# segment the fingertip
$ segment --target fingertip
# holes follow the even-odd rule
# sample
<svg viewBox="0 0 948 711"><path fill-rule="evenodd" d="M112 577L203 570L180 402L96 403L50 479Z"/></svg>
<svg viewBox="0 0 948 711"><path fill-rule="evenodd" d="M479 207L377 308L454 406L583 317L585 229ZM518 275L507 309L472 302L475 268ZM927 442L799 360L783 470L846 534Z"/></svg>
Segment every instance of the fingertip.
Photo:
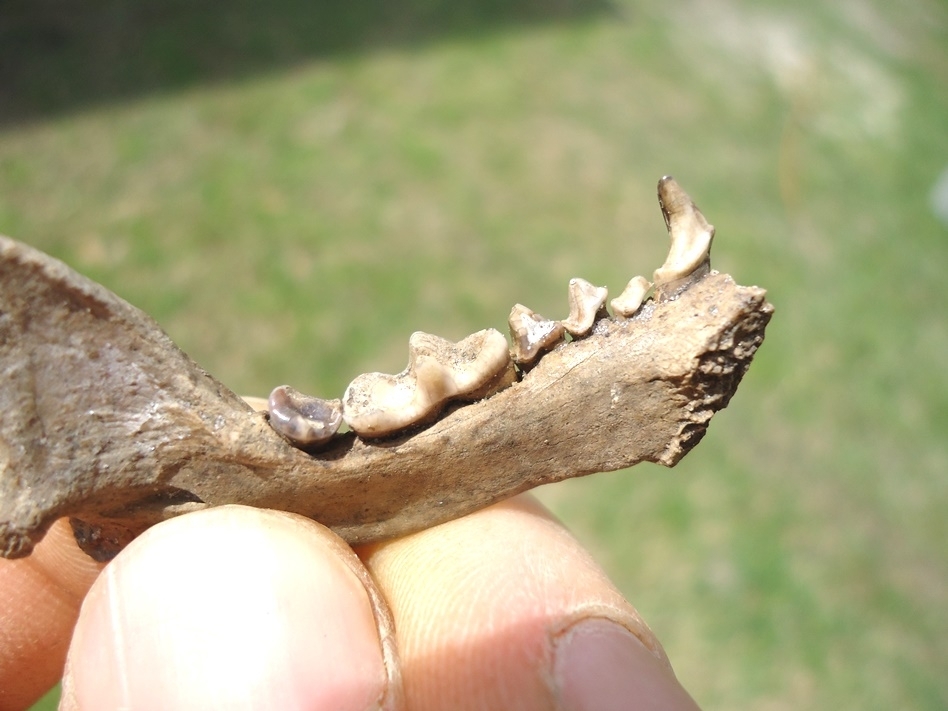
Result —
<svg viewBox="0 0 948 711"><path fill-rule="evenodd" d="M587 620L604 620L634 639L652 663L677 685L661 646L643 620L574 537L532 497L522 496L461 519L362 552L371 571L386 592L396 620L407 701L412 708L502 708L545 709L562 705L567 689L572 700L585 698L568 673L572 663L567 649L573 640L588 641L587 637L569 632ZM603 651L604 658L616 650L609 648Z"/></svg>
<svg viewBox="0 0 948 711"><path fill-rule="evenodd" d="M341 543L326 529L298 516L242 507L222 507L184 516L153 527L128 547L107 567L86 598L69 652L63 706L75 709L130 708L142 709L317 708L363 709L376 707L390 692L391 676L384 654L372 601L364 583L345 560Z"/></svg>
<svg viewBox="0 0 948 711"><path fill-rule="evenodd" d="M558 708L568 711L697 711L698 707L678 682L668 665L643 644L637 636L613 619L586 616L554 636L551 689L558 702Z"/></svg>

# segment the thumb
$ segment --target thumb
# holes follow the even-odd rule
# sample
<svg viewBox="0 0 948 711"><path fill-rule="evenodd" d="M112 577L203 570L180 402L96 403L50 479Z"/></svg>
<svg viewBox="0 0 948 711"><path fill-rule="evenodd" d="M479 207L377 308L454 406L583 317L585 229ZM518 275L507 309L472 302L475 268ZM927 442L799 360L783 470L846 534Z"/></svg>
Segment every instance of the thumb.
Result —
<svg viewBox="0 0 948 711"><path fill-rule="evenodd" d="M63 685L62 709L230 709L234 708L343 709L391 708L400 696L400 683L384 605L354 553L326 529L302 517L243 507L224 507L194 513L158 524L137 539L104 570L84 601L68 656Z"/></svg>

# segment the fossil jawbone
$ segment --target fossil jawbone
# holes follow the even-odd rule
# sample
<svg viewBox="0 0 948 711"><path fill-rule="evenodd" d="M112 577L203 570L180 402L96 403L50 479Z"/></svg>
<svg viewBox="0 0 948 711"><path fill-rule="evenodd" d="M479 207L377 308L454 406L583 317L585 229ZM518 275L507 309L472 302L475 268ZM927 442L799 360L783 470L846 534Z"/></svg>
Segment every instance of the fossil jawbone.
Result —
<svg viewBox="0 0 948 711"><path fill-rule="evenodd" d="M600 318L587 338L563 343L545 355L519 382L484 400L454 408L431 425L386 439L364 440L351 433L335 436L326 449L312 455L291 446L256 412L182 353L150 317L51 257L0 236L0 554L6 557L26 556L56 518L71 516L80 545L95 558L108 559L146 528L166 518L203 507L236 503L287 510L317 519L354 545L398 536L453 519L540 484L651 461L671 467L701 439L714 412L728 404L762 339L773 310L761 288L738 286L729 276L711 271L668 300L647 302L632 318Z"/></svg>

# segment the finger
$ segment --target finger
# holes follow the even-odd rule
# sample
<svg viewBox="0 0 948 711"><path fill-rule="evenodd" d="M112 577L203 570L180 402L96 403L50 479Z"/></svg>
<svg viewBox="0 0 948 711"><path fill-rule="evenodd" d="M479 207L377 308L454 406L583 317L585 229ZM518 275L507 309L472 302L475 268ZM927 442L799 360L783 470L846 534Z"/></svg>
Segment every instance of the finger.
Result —
<svg viewBox="0 0 948 711"><path fill-rule="evenodd" d="M360 552L388 598L395 619L407 704L413 710L452 708L457 710L494 708L583 710L596 709L696 709L694 703L678 683L660 645L643 621L576 541L532 498L520 497L456 521Z"/></svg>
<svg viewBox="0 0 948 711"><path fill-rule="evenodd" d="M236 708L343 709L393 708L401 693L391 646L383 648L368 578L354 554L327 529L299 516L232 505L186 515L154 526L132 543L107 567L83 603L63 682L64 709L231 709Z"/></svg>
<svg viewBox="0 0 948 711"><path fill-rule="evenodd" d="M61 520L54 525L28 558L13 560L0 559L0 709L20 709L28 707L54 685L61 676L69 642L82 599L102 568L78 548L67 521Z"/></svg>

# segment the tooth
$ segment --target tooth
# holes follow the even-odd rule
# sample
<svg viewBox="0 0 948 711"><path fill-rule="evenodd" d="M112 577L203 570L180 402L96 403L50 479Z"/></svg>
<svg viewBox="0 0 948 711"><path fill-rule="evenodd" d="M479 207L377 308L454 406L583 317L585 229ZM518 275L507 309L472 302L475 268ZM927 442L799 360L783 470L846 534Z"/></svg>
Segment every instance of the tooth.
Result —
<svg viewBox="0 0 948 711"><path fill-rule="evenodd" d="M569 289L570 317L561 323L566 331L575 337L584 336L591 330L597 314L602 308L608 295L608 290L604 287L597 287L583 279L575 278L570 280Z"/></svg>
<svg viewBox="0 0 948 711"><path fill-rule="evenodd" d="M714 227L708 222L689 196L671 176L665 176L658 182L658 197L671 241L671 247L664 265L654 272L653 279L660 296L672 292L690 277L698 279L710 270L710 249L714 234Z"/></svg>
<svg viewBox="0 0 948 711"><path fill-rule="evenodd" d="M348 386L343 397L343 418L352 430L364 437L384 436L427 421L437 415L449 400L476 400L486 397L515 382L515 373L505 337L493 328L477 332L457 343L418 331L409 338L409 367L397 375L370 373L358 376Z"/></svg>
<svg viewBox="0 0 948 711"><path fill-rule="evenodd" d="M241 396L244 401L254 410L258 412L268 412L269 408L268 399L254 396Z"/></svg>
<svg viewBox="0 0 948 711"><path fill-rule="evenodd" d="M611 307L616 315L628 318L634 315L640 307L652 285L644 276L637 276L630 280L621 294L610 302Z"/></svg>
<svg viewBox="0 0 948 711"><path fill-rule="evenodd" d="M339 399L327 400L305 395L285 384L274 389L269 396L268 405L271 427L299 447L310 447L326 443L338 429L342 421L342 404Z"/></svg>
<svg viewBox="0 0 948 711"><path fill-rule="evenodd" d="M565 331L563 324L557 321L552 321L541 316L521 304L516 304L511 311L508 320L513 343L513 360L519 364L528 364L534 361L540 353L550 349L563 339Z"/></svg>

